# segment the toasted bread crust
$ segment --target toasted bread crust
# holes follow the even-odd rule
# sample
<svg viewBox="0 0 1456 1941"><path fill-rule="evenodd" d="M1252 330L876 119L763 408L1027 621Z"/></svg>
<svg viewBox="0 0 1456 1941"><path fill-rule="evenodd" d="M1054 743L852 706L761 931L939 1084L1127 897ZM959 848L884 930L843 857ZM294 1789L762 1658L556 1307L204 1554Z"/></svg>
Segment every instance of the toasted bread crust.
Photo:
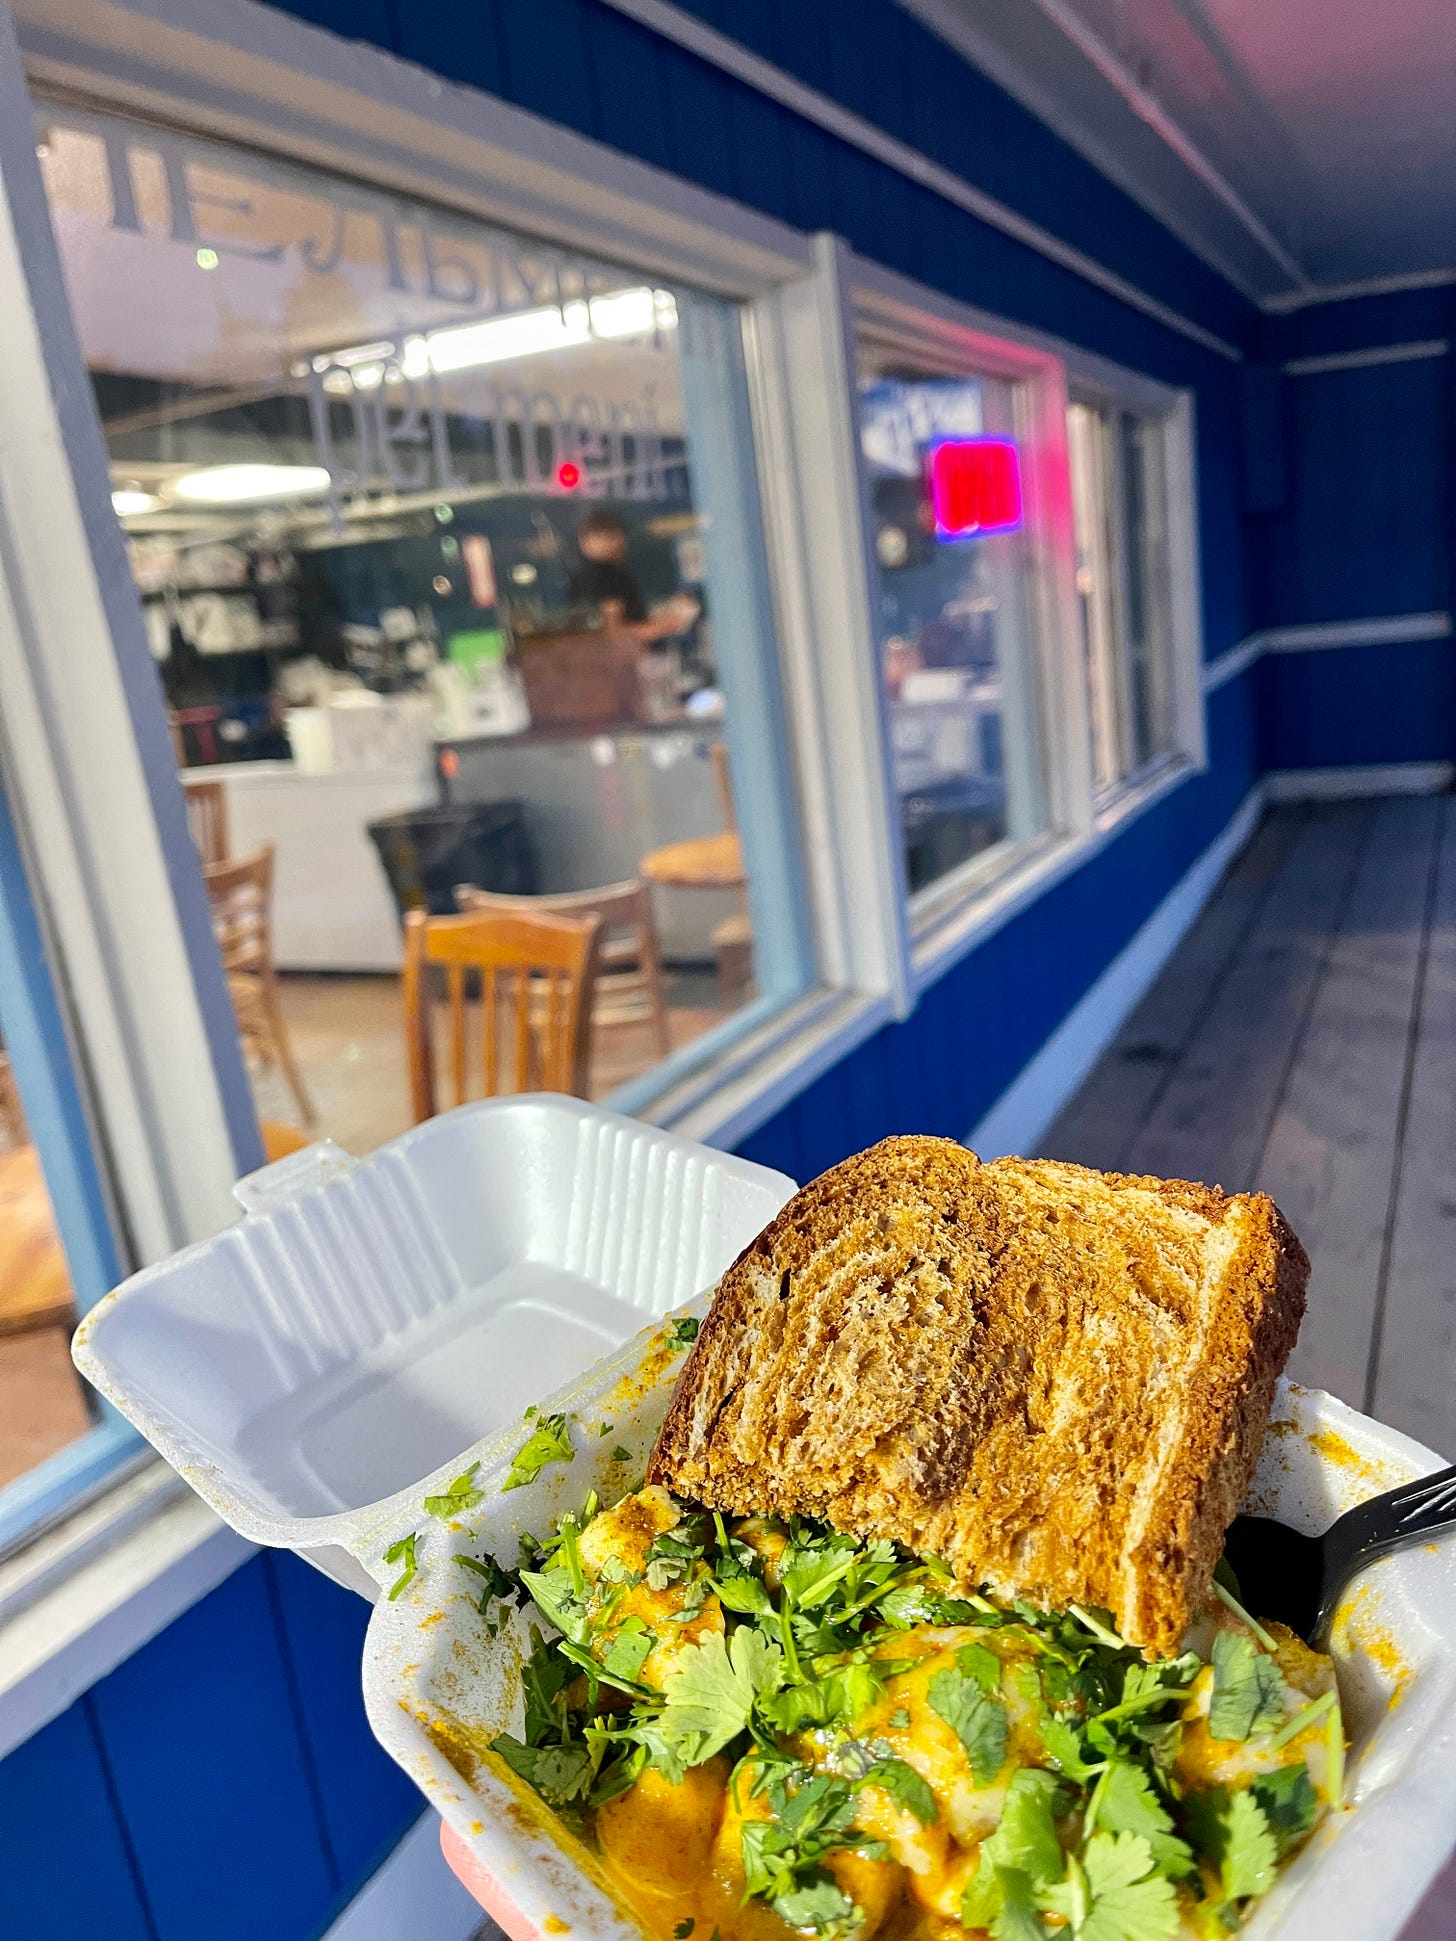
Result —
<svg viewBox="0 0 1456 1941"><path fill-rule="evenodd" d="M1110 1609L1123 1635L1153 1653L1175 1651L1210 1582L1227 1526L1251 1476L1277 1381L1302 1317L1309 1261L1270 1200L1183 1182L1107 1174L1054 1161L980 1160L953 1141L893 1138L837 1166L802 1190L726 1272L680 1379L647 1476L717 1509L813 1515L861 1536L888 1536L920 1553L946 1556L963 1580L1050 1606L1078 1602Z"/></svg>

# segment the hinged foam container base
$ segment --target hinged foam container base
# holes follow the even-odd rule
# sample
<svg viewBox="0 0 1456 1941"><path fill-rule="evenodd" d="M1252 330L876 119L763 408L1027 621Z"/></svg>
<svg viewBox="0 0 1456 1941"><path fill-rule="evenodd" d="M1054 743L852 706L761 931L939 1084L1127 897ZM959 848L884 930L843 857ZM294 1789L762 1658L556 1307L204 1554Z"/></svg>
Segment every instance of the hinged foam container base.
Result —
<svg viewBox="0 0 1456 1941"><path fill-rule="evenodd" d="M364 1689L374 1733L473 1850L494 1884L490 1911L516 1941L563 1935L641 1939L641 1928L616 1900L599 1865L528 1788L485 1751L497 1731L522 1729L520 1674L528 1619L519 1615L492 1639L474 1601L478 1581L451 1560L462 1549L515 1562L521 1531L540 1532L594 1487L608 1503L639 1482L682 1361L668 1331L654 1328L544 1405L573 1414L574 1460L548 1468L532 1485L503 1494L500 1487L527 1425L471 1449L485 1502L448 1527L412 1508L366 1561L386 1583L398 1575L381 1561L386 1542L415 1529L419 1576L397 1601L376 1603L365 1645ZM1387 1558L1359 1578L1338 1609L1331 1638L1353 1748L1347 1777L1350 1808L1326 1821L1239 1933L1261 1941L1391 1941L1456 1841L1456 1544L1447 1539ZM1313 1533L1360 1500L1444 1465L1431 1452L1323 1394L1282 1384L1247 1507ZM706 1296L688 1311L706 1312Z"/></svg>
<svg viewBox="0 0 1456 1941"><path fill-rule="evenodd" d="M787 1177L560 1094L488 1100L433 1119L360 1160L325 1141L260 1170L237 1188L247 1216L234 1228L130 1279L83 1319L72 1350L79 1368L236 1531L261 1544L293 1548L343 1583L372 1598L378 1587L357 1561L376 1528L397 1523L416 1483L669 1309L711 1284L795 1190Z"/></svg>
<svg viewBox="0 0 1456 1941"><path fill-rule="evenodd" d="M516 1560L522 1530L541 1531L595 1487L610 1501L638 1484L684 1353L659 1318L682 1303L703 1314L712 1282L789 1198L791 1180L573 1101L555 1097L490 1102L436 1119L359 1162L325 1144L244 1181L241 1226L129 1281L81 1324L77 1364L238 1532L256 1541L293 1548L377 1601L365 1645L364 1692L374 1733L475 1852L493 1882L493 1912L516 1941L641 1936L596 1865L549 1810L486 1751L497 1731L521 1728L520 1670L527 1622L520 1614L491 1638L476 1607L479 1580L451 1561L460 1549ZM1391 1941L1456 1840L1456 1543L1446 1539L1386 1559L1359 1579L1337 1613L1332 1640L1353 1743L1348 1810L1323 1826L1241 1931L1255 1941ZM1249 1506L1312 1532L1358 1501L1443 1465L1431 1452L1320 1394L1282 1385ZM568 1412L575 1455L518 1491L501 1489L533 1401ZM474 1460L485 1500L456 1525L429 1519L421 1504ZM415 1531L419 1575L396 1602L378 1596L400 1574L383 1553ZM654 1324L578 1373L649 1318Z"/></svg>

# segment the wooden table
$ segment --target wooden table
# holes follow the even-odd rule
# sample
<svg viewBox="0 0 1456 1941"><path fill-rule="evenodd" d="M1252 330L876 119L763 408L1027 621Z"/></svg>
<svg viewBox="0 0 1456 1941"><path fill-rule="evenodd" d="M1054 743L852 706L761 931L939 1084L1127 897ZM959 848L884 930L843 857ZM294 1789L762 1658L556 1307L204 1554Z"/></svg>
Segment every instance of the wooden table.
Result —
<svg viewBox="0 0 1456 1941"><path fill-rule="evenodd" d="M643 856L640 865L642 876L663 887L714 889L738 889L747 884L739 832L728 830L711 836L684 840L659 847Z"/></svg>
<svg viewBox="0 0 1456 1941"><path fill-rule="evenodd" d="M0 1337L18 1335L75 1320L70 1277L35 1147L25 1144L0 1153ZM260 1124L266 1159L269 1163L309 1143L307 1136L290 1127L265 1121Z"/></svg>
<svg viewBox="0 0 1456 1941"><path fill-rule="evenodd" d="M641 857L640 872L649 881L663 887L690 889L724 889L742 892L746 885L741 840L737 830L726 830L712 836L688 839L660 847ZM748 911L742 907L713 928L712 941L720 982L729 992L746 984L752 976L752 932Z"/></svg>

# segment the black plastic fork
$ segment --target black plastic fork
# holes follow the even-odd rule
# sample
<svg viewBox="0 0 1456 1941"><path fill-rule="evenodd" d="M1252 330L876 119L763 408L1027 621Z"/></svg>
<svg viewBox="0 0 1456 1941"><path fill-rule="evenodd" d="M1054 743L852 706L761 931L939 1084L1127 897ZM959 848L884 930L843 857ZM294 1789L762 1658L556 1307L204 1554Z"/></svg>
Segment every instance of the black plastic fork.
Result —
<svg viewBox="0 0 1456 1941"><path fill-rule="evenodd" d="M1275 1520L1249 1516L1237 1516L1228 1533L1224 1555L1237 1580L1242 1604L1254 1617L1282 1622L1312 1645L1328 1624L1342 1592L1356 1574L1383 1556L1456 1528L1456 1470L1456 1465L1370 1499L1342 1515L1320 1536L1308 1537Z"/></svg>

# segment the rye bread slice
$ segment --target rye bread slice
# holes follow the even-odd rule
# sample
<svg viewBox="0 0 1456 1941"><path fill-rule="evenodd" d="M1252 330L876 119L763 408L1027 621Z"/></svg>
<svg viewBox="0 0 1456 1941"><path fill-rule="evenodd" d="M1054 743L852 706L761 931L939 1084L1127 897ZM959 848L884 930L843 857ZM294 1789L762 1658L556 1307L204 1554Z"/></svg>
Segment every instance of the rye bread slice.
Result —
<svg viewBox="0 0 1456 1941"><path fill-rule="evenodd" d="M648 1479L716 1509L814 1516L861 1537L886 1537L950 1563L963 1583L1054 1609L1075 1602L1109 1610L1121 1635L1153 1655L1173 1654L1206 1595L1227 1527L1253 1472L1275 1388L1303 1315L1309 1260L1270 1199L1181 1182L1108 1174L1057 1161L980 1160L954 1141L900 1136L841 1163L801 1190L725 1274L681 1377L649 1466Z"/></svg>

